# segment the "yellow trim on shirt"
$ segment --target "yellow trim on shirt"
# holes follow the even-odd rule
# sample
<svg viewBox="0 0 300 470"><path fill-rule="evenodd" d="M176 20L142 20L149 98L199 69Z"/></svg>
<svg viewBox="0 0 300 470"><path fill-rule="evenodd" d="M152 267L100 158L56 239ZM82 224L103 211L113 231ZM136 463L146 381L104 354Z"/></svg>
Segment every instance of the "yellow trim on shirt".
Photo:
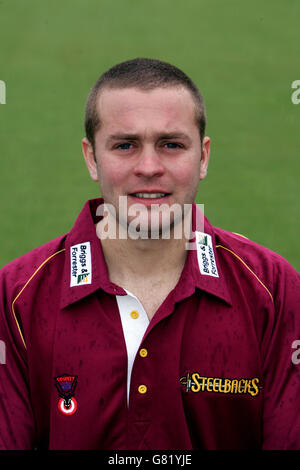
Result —
<svg viewBox="0 0 300 470"><path fill-rule="evenodd" d="M28 285L41 268L50 260L55 256L60 253L66 250L65 249L65 248L61 250L57 252L56 252L46 259L35 271L20 291L15 298L12 303L12 310L17 326L18 330L24 346L26 350L27 349L25 341L19 324L15 313L14 306L15 303L20 296L24 290Z"/></svg>
<svg viewBox="0 0 300 470"><path fill-rule="evenodd" d="M231 232L234 234L242 237L248 240L249 239L245 236L241 234L236 232Z"/></svg>
<svg viewBox="0 0 300 470"><path fill-rule="evenodd" d="M274 304L274 300L273 297L271 293L265 285L252 270L236 253L226 247L225 247L221 245L216 245L216 248L222 248L227 251L234 255L237 259L242 262L242 263L252 274L257 280L264 288L267 292L271 298L271 299Z"/></svg>

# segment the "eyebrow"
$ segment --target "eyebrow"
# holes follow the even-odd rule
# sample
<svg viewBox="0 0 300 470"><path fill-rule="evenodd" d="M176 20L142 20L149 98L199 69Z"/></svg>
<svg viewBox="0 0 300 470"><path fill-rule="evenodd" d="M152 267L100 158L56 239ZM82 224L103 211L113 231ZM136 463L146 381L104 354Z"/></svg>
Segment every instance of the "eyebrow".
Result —
<svg viewBox="0 0 300 470"><path fill-rule="evenodd" d="M169 132L171 133L166 133L158 134L158 138L162 140L183 139L190 141L191 140L189 136L183 133L179 132ZM108 141L123 140L139 140L140 138L141 137L137 134L133 134L126 133L122 134L117 134L109 136Z"/></svg>
<svg viewBox="0 0 300 470"><path fill-rule="evenodd" d="M109 136L108 141L115 140L136 140L140 137L136 134L115 134L117 135L113 135Z"/></svg>

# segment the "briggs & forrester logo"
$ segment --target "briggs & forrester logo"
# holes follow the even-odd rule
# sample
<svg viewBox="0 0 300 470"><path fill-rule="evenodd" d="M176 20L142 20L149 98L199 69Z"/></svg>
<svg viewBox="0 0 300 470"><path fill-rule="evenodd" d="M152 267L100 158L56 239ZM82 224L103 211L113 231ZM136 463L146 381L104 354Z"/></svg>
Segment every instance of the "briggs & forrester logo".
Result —
<svg viewBox="0 0 300 470"><path fill-rule="evenodd" d="M91 257L91 253L90 242L80 243L81 244L74 245L70 248L71 268L71 281L70 286L72 287L82 285L91 284L92 278Z"/></svg>

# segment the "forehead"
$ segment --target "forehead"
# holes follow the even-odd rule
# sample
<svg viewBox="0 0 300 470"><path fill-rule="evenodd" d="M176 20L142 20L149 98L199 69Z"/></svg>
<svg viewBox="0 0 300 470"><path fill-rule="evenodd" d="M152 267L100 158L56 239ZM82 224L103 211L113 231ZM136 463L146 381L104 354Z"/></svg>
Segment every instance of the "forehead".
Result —
<svg viewBox="0 0 300 470"><path fill-rule="evenodd" d="M129 131L142 129L144 127L159 128L162 130L173 130L174 126L186 131L189 128L197 128L196 119L196 108L194 100L190 92L185 87L175 87L155 88L151 90L141 90L137 88L106 88L100 92L97 102L97 110L101 125L101 129L115 128Z"/></svg>

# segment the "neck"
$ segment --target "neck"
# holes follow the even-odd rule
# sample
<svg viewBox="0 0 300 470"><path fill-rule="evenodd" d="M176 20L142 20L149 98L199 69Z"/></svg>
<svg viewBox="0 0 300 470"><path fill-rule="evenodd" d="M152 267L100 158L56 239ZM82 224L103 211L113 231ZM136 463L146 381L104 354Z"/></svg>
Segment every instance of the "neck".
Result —
<svg viewBox="0 0 300 470"><path fill-rule="evenodd" d="M110 280L113 282L117 281L126 283L126 279L135 277L139 279L143 279L152 278L156 276L160 278L164 275L168 275L182 271L187 255L186 244L188 241L183 232L180 239L174 237L174 230L170 230L170 238L166 239L161 238L155 239L151 238L143 239L133 239L128 236L124 238L124 232L120 237L120 233L117 229L118 236L112 238L105 235L105 228L100 222L97 226L97 233L101 241L103 252L108 269Z"/></svg>

